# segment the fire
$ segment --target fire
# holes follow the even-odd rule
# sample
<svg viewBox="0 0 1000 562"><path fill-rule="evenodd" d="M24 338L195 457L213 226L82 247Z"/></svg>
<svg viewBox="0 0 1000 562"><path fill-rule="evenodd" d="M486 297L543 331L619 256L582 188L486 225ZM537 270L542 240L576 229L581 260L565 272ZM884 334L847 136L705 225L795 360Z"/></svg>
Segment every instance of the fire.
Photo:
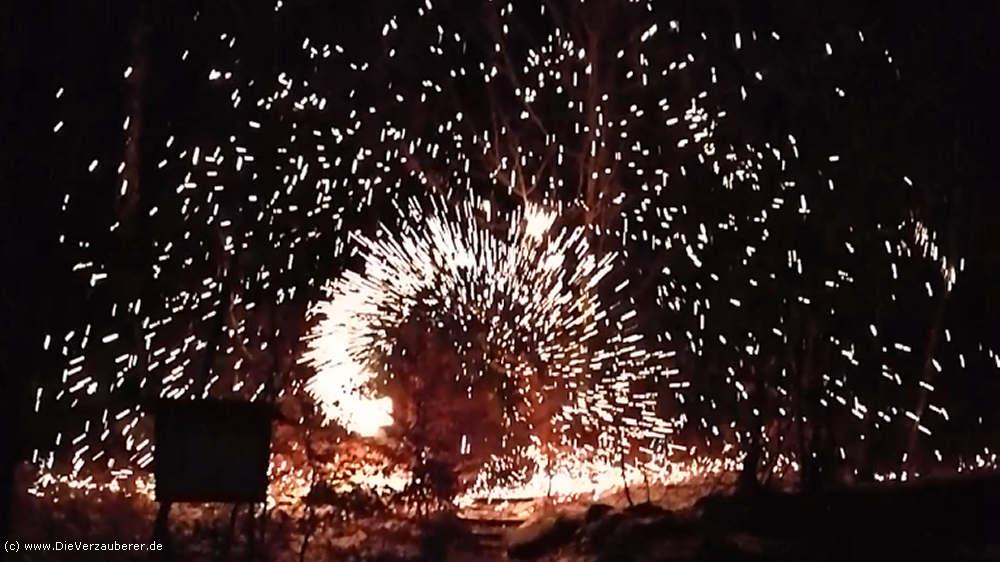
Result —
<svg viewBox="0 0 1000 562"><path fill-rule="evenodd" d="M319 398L323 414L327 420L334 420L349 431L363 437L375 437L381 429L393 424L393 406L391 398L366 396L361 390L363 382L367 380L364 370L350 364L338 370L338 376L322 379L313 379L309 388L312 393Z"/></svg>
<svg viewBox="0 0 1000 562"><path fill-rule="evenodd" d="M393 407L391 398L380 398L376 399L360 399L355 410L351 412L348 421L350 430L364 437L374 437L383 429L393 423Z"/></svg>

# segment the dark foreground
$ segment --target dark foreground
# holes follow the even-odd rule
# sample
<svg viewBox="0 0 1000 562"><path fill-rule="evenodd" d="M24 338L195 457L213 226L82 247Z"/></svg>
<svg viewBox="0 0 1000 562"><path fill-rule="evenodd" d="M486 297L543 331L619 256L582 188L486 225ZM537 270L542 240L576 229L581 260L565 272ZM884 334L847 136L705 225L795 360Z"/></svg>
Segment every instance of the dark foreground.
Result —
<svg viewBox="0 0 1000 562"><path fill-rule="evenodd" d="M510 558L548 560L595 560L601 562L694 561L949 561L1000 560L1000 479L981 479L875 487L862 487L810 496L775 494L706 497L690 510L670 511L645 503L618 511L602 505L591 505L586 512L554 514L527 524L511 533Z"/></svg>
<svg viewBox="0 0 1000 562"><path fill-rule="evenodd" d="M225 505L179 506L172 520L173 560L191 561L246 560L277 562L503 562L509 560L533 560L541 562L747 562L751 561L824 562L854 561L959 562L1000 561L1000 477L980 477L901 485L863 486L808 496L768 493L737 495L717 494L673 505L691 506L675 510L645 502L621 509L602 504L545 509L524 522L442 514L415 518L355 512L346 519L320 507L299 505L297 510L270 510L248 522ZM24 541L83 540L150 540L155 504L83 495L72 501L48 502L27 499L20 505L17 535ZM10 560L76 560L72 552L12 556ZM114 560L158 560L148 554L119 553ZM669 489L663 501L678 500L684 489Z"/></svg>

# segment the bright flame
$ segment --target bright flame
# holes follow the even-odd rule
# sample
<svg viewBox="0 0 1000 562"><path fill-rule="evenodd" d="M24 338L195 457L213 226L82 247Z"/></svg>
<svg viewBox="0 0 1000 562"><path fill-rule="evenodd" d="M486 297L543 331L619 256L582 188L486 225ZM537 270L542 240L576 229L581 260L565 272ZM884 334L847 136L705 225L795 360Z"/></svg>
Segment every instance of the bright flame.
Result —
<svg viewBox="0 0 1000 562"><path fill-rule="evenodd" d="M372 378L372 373L353 356L345 345L327 345L312 347L305 355L306 361L321 362L329 376L311 378L306 388L318 402L327 421L335 421L346 429L359 435L369 437L377 435L379 430L393 423L393 406L390 398L370 396L365 387ZM347 292L336 299L323 302L317 307L327 318L340 319L372 312L366 309L364 300L356 293ZM326 343L333 341L345 342L349 340L353 324L335 320L327 325L334 337L322 340Z"/></svg>
<svg viewBox="0 0 1000 562"><path fill-rule="evenodd" d="M393 423L393 404L390 398L385 397L376 399L361 399L353 411L349 421L351 430L362 436L371 437L377 435L379 431Z"/></svg>

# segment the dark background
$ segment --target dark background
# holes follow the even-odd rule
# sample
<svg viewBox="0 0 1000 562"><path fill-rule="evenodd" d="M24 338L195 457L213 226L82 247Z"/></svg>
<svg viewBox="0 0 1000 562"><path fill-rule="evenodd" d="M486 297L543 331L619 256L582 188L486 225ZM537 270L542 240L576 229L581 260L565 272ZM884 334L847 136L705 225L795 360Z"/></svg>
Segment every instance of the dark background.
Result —
<svg viewBox="0 0 1000 562"><path fill-rule="evenodd" d="M71 265L58 249L59 207L67 182L88 181L68 165L79 161L71 143L120 151L124 94L121 73L129 61L129 32L138 2L115 1L69 2L37 0L7 3L1 8L0 145L2 284L0 317L3 335L0 358L4 468L4 529L6 533L11 461L28 448L21 437L29 435L30 375L50 366L41 351L42 334L60 324L81 297L81 287L69 274ZM996 244L998 191L996 187L1000 113L997 101L998 71L997 8L994 3L899 2L809 3L677 2L678 19L711 25L755 24L809 35L862 28L891 47L903 73L906 113L887 116L910 147L914 180L929 185L962 184L964 199L957 209L963 226L962 251L971 264L960 280L977 305L968 307L968 325L982 334L981 341L995 341L998 332L996 267L1000 254ZM166 2L152 30L147 122L153 128L163 115L195 123L203 117L189 103L182 77L157 55L185 43L184 19L196 2ZM57 144L51 128L67 110L85 115L88 136ZM332 24L349 30L376 19L355 12L365 8L331 4ZM79 93L57 107L54 94L60 86L71 86ZM984 406L995 402L995 395L980 394ZM95 208L103 203L95 194Z"/></svg>

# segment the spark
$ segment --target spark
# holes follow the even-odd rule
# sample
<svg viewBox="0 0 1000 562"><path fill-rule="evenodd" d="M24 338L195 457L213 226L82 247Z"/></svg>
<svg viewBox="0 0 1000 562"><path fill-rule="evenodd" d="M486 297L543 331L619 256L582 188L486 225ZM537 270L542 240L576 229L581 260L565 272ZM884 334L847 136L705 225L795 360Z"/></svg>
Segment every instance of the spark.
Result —
<svg viewBox="0 0 1000 562"><path fill-rule="evenodd" d="M35 390L39 416L63 407L75 412L52 448L35 455L43 474L38 489L87 479L68 478L112 460L127 468L112 480L143 485L152 448L145 411L136 397L229 397L280 401L312 396L329 422L371 438L396 422L394 404L375 384L397 344L392 331L420 314L431 324L451 323L466 382L482 379L488 362L500 360L508 379L522 385L540 367L551 374L547 389L535 389L529 408L556 388L564 395L547 421L559 430L552 442L511 445L477 475L474 495L540 493L544 482L569 492L579 479L606 489L625 463L628 476L670 468L669 455L701 446L738 450L746 430L735 420L753 386L767 388L773 424L795 423L793 365L784 359L807 342L831 350L814 409L840 409L881 429L894 419L929 437L944 423L963 423L937 400L948 395L949 376L925 381L905 363L926 350L903 329L917 309L958 289L965 263L928 218L872 200L873 220L843 212L847 196L868 193L841 170L857 156L805 134L806 122L774 135L754 134L744 121L768 95L769 57L783 46L777 33L745 28L725 37L726 57L702 48L712 31L658 18L652 4L633 38L599 46L618 62L609 67L543 10L545 33L520 36L513 9L489 4L498 28L470 34L468 24L427 3L415 14L407 8L376 25L385 51L297 36L298 59L263 75L242 65L241 43L207 24L193 23L192 40L210 38L222 51L184 49L178 53L203 88L222 95L226 125L190 133L155 124L164 137L145 136L158 165L147 183L169 186L163 197L142 197L138 212L96 225L86 197L64 198L67 226L59 238L92 293L75 327L46 337L43 346L63 366ZM997 368L1000 357L955 329L932 355L934 373ZM114 153L82 156L74 170L116 169L106 194L129 194L126 160ZM307 380L290 376L274 389L267 363L299 358L294 342L306 337L305 364L317 372ZM142 269L105 241L140 220L152 235L139 247ZM497 484L496 475L515 458L530 458L534 467L512 483ZM933 416L911 418L906 396L915 392L934 398ZM857 304L873 270L886 276L886 294L865 295L876 307ZM851 104L833 69L818 79L826 96ZM809 337L797 319L832 318L840 325ZM84 121L64 118L53 132L86 136ZM731 71L728 56L747 57L749 73ZM895 169L896 187L904 193L918 183ZM301 321L306 307L318 322L307 337ZM985 453L981 463L966 456L962 468L996 463ZM873 47L868 56L892 62L889 52ZM808 52L834 52L820 37ZM279 0L273 18L293 17ZM74 448L62 442L62 434L83 437ZM103 421L94 404L114 404ZM455 436L464 452L479 446ZM559 463L547 457L554 447L563 453ZM795 467L799 460L783 455L782 466ZM705 470L732 470L722 461ZM121 79L142 75L130 66ZM60 87L56 99L75 95Z"/></svg>

